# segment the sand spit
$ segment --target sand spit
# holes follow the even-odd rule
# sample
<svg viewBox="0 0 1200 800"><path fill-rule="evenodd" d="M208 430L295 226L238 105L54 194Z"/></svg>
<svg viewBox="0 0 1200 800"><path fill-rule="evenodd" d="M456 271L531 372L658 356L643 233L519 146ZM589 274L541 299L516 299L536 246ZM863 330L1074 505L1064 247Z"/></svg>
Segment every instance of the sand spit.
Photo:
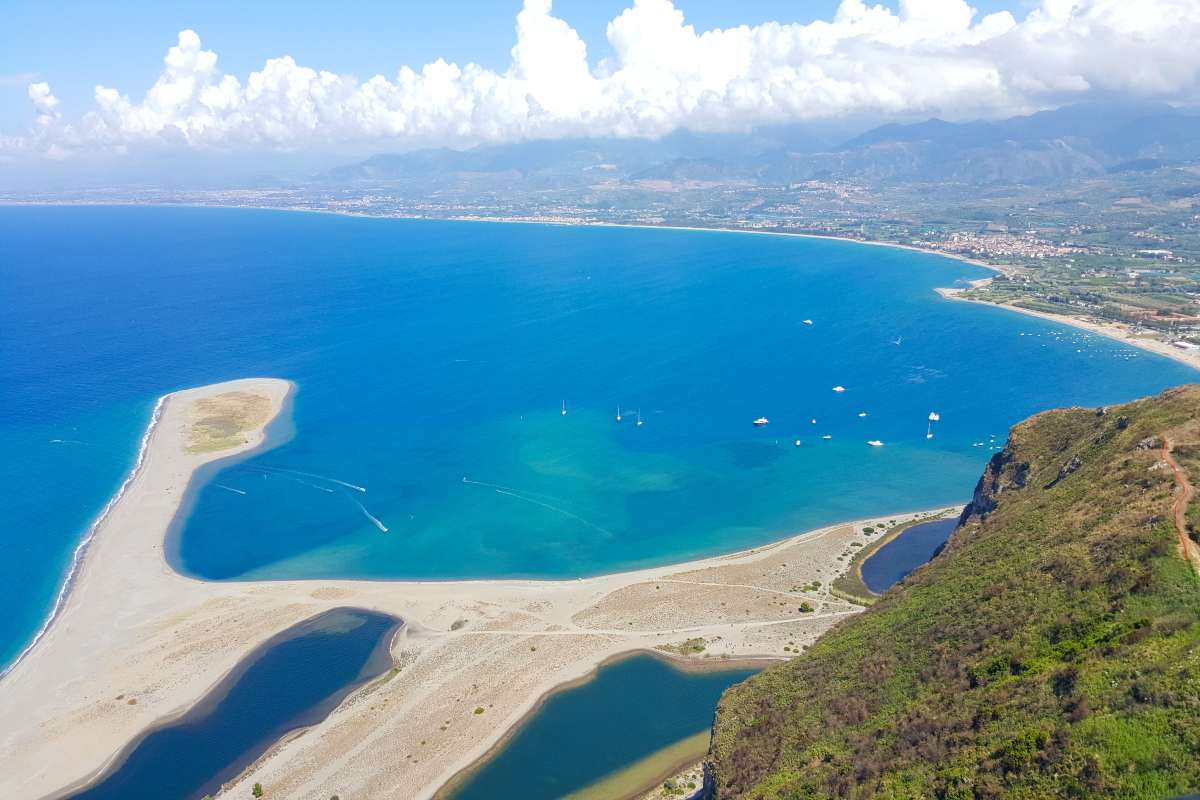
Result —
<svg viewBox="0 0 1200 800"><path fill-rule="evenodd" d="M408 623L391 648L396 667L385 677L355 692L322 722L279 743L221 794L243 798L258 781L275 797L429 798L447 780L482 756L553 687L580 678L617 653L703 642L704 652L690 657L697 666L730 657L791 656L859 607L830 596L827 587L850 561L851 544L869 540L862 528L880 520L831 526L748 551L682 564L578 580L554 581L367 582L363 581L205 582L182 576L169 567L163 553L164 537L196 468L264 446L264 427L284 406L292 385L275 379L250 379L177 392L162 400L139 467L98 525L61 610L41 639L0 683L0 752L5 753L0 793L18 797L47 797L101 772L126 744L151 725L184 713L252 650L287 627L331 608L350 605L393 614ZM899 523L916 515L892 515Z"/></svg>

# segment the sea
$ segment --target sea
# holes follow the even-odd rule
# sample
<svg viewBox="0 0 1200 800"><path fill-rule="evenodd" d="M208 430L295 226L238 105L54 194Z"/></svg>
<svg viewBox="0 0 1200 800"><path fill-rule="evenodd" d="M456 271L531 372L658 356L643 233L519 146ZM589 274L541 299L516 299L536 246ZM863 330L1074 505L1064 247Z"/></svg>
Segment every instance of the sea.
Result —
<svg viewBox="0 0 1200 800"><path fill-rule="evenodd" d="M212 581L311 578L430 579L517 577L572 578L732 551L833 522L964 502L1012 424L1046 407L1117 403L1197 379L1186 366L1085 332L1002 310L942 299L932 290L987 276L982 268L930 254L837 241L724 232L377 219L261 209L94 207L0 207L0 664L13 660L45 622L79 542L130 471L158 397L169 391L241 377L274 376L296 383L288 416L270 429L271 448L200 474L168 539L167 558L183 573Z"/></svg>

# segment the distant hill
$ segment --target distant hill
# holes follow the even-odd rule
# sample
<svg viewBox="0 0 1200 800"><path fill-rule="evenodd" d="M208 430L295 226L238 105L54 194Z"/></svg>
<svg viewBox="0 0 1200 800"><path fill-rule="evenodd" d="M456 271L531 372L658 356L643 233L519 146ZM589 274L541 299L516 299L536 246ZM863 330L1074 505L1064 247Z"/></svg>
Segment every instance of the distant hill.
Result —
<svg viewBox="0 0 1200 800"><path fill-rule="evenodd" d="M886 125L870 131L838 147L838 155L824 155L810 159L813 169L828 169L831 162L841 174L900 180L950 180L971 183L1044 183L1067 178L1102 174L1115 165L1140 159L1189 160L1200 157L1200 117L1162 104L1132 103L1089 103L993 122L948 123L937 119L910 125Z"/></svg>
<svg viewBox="0 0 1200 800"><path fill-rule="evenodd" d="M1200 479L1200 386L1191 386L1106 411L1075 409L1047 412L1013 428L1009 444L991 460L955 533L942 553L861 615L840 624L803 655L727 691L718 708L710 755L716 798L1135 798L1155 800L1200 790L1200 580L1183 556L1174 522L1175 477L1161 455L1164 434L1174 443L1174 457L1193 480ZM1200 519L1199 499L1185 513L1193 538Z"/></svg>
<svg viewBox="0 0 1200 800"><path fill-rule="evenodd" d="M1162 104L1134 103L1089 103L998 121L953 123L935 119L913 124L890 124L875 128L841 144L830 143L802 125L765 128L747 133L708 134L680 131L659 139L577 139L483 146L463 151L439 149L375 157L330 171L322 179L335 184L388 183L522 187L586 185L611 180L724 180L775 185L814 179L854 178L885 183L947 181L969 184L1041 184L1145 166L1200 159L1200 116Z"/></svg>

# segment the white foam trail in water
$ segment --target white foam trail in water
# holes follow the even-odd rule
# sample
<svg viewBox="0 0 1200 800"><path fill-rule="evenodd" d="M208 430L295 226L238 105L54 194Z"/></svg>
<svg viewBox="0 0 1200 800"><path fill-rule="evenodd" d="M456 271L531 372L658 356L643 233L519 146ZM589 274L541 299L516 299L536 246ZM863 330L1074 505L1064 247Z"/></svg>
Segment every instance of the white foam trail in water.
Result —
<svg viewBox="0 0 1200 800"><path fill-rule="evenodd" d="M61 612L73 586L83 559L99 528L124 495L128 488L138 475L144 463L151 437L160 419L162 409L168 396L164 395L156 401L149 424L141 440L135 462L130 472L115 494L102 509L74 550L68 569L57 594L50 613L30 642L9 665L0 670L0 680L8 675L44 637Z"/></svg>
<svg viewBox="0 0 1200 800"><path fill-rule="evenodd" d="M49 440L49 443L58 444L67 444L84 446L88 446L89 443L77 440L55 438Z"/></svg>
<svg viewBox="0 0 1200 800"><path fill-rule="evenodd" d="M360 486L338 479L327 476L291 469L274 467L259 467L268 471L294 474L334 483L364 493L368 490L364 487Z"/></svg>
<svg viewBox="0 0 1200 800"><path fill-rule="evenodd" d="M581 517L565 509L523 495L536 493L531 492L523 493L511 488L468 479L464 476L462 480L464 484L475 485L491 489L498 494L509 496L542 507L573 519L609 537L616 536L612 532Z"/></svg>
<svg viewBox="0 0 1200 800"><path fill-rule="evenodd" d="M265 478L272 476L276 476L289 481L311 488L328 493L334 493L334 489L324 486L319 485L285 473L283 471L273 468L267 468L250 465L245 465L246 469L257 471Z"/></svg>
<svg viewBox="0 0 1200 800"><path fill-rule="evenodd" d="M388 533L389 529L383 522L369 512L362 503L348 494L346 496L354 502L363 514L369 520L383 533Z"/></svg>
<svg viewBox="0 0 1200 800"><path fill-rule="evenodd" d="M212 484L218 488L234 493L241 495L245 495L248 493L243 490L217 483Z"/></svg>

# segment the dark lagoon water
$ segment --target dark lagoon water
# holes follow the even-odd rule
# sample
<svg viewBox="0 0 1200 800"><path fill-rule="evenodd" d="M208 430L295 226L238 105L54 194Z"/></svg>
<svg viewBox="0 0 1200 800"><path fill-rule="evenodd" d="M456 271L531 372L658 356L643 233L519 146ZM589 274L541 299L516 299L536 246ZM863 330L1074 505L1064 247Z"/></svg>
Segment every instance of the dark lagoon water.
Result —
<svg viewBox="0 0 1200 800"><path fill-rule="evenodd" d="M948 539L956 527L957 519L953 518L921 523L907 528L864 560L860 569L864 583L873 593L882 594L916 569L929 561Z"/></svg>
<svg viewBox="0 0 1200 800"><path fill-rule="evenodd" d="M114 771L90 788L66 796L74 800L137 800L141 798L167 798L189 800L216 792L222 783L236 776L288 731L319 721L362 681L391 668L388 645L398 621L385 615L352 609L336 609L283 632L250 656L219 686L181 719L151 732L135 743Z"/></svg>
<svg viewBox="0 0 1200 800"><path fill-rule="evenodd" d="M552 695L495 756L449 796L454 800L551 800L571 794L657 750L710 727L720 695L726 688L754 674L758 670L742 669L707 672L685 672L651 655L637 655L602 667L592 681Z"/></svg>
<svg viewBox="0 0 1200 800"><path fill-rule="evenodd" d="M182 208L0 208L0 545L0 664L12 660L43 622L75 546L131 466L157 396L171 390L256 374L286 378L297 383L290 437L276 430L279 446L200 476L190 510L169 542L169 557L180 571L206 579L572 577L731 551L841 520L965 501L994 445L1013 422L1053 405L1115 403L1195 379L1191 369L1103 338L1004 311L942 300L932 289L986 274L976 267L933 255L833 241L705 232L378 220L280 212ZM935 409L943 417L934 439L925 440L926 418Z"/></svg>

